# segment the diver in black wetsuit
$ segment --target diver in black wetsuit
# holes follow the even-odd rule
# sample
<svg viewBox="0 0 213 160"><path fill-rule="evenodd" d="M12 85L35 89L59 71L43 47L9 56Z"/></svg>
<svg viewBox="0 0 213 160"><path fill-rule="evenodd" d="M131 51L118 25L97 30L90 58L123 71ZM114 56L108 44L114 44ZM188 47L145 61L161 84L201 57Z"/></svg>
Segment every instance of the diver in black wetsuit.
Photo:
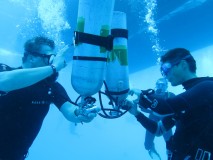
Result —
<svg viewBox="0 0 213 160"><path fill-rule="evenodd" d="M161 158L156 149L155 148L154 140L155 138L155 134L150 133L148 130L146 130L145 139L144 145L146 150L147 150L149 154L152 159L158 159L160 160ZM175 96L174 93L168 91L168 81L164 78L160 78L156 81L155 88L155 94L156 94L161 97L167 99L165 98L170 98L174 96ZM172 129L171 129L164 133L163 132L163 137L166 143L168 141L173 134L172 131ZM157 116L151 113L149 115L149 119L154 120L152 121L158 122L163 118L158 116ZM167 154L171 153L170 152L168 148L167 150Z"/></svg>
<svg viewBox="0 0 213 160"><path fill-rule="evenodd" d="M134 101L126 100L125 105L131 107L130 111L144 127L154 134L160 135L174 126L177 126L174 135L170 139L167 145L172 151L172 154L167 158L171 160L213 160L213 87L213 78L207 77L202 77L198 78L196 75L196 62L188 50L181 48L176 48L169 51L161 57L161 72L164 77L168 79L172 86L176 86L182 84L186 91L174 97L166 99L166 100L159 97L149 90L145 91L137 90L131 90L130 95L135 94L139 96L139 101ZM159 123L150 120L139 111L136 102L141 106L156 113L166 117Z"/></svg>
<svg viewBox="0 0 213 160"><path fill-rule="evenodd" d="M1 86L0 95L0 160L23 160L26 158L29 149L39 132L41 128L43 121L49 110L50 104L54 104L67 120L75 123L90 122L96 115L96 113L89 113L86 115L77 114L77 112L81 111L79 106L73 104L63 86L57 82L58 72L65 67L63 56L56 56L54 50L55 46L55 42L45 37L36 37L26 41L24 48L25 50L22 67L16 68L12 68L4 64L0 64L0 80L1 84L6 86Z"/></svg>

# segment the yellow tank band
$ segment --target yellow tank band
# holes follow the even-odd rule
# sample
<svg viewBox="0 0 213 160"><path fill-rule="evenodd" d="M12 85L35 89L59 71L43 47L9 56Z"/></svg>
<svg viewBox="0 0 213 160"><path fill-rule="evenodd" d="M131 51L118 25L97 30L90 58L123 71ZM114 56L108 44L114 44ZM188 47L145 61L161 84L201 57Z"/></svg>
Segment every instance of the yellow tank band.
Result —
<svg viewBox="0 0 213 160"><path fill-rule="evenodd" d="M128 66L128 62L127 51L127 46L123 45L116 45L118 46L113 46L113 50L112 51L109 55L108 60L108 62L112 62L116 60L117 59L119 61L120 65L124 66Z"/></svg>
<svg viewBox="0 0 213 160"><path fill-rule="evenodd" d="M83 17L78 17L77 20L77 29L75 29L79 32L84 32L85 22L85 18Z"/></svg>
<svg viewBox="0 0 213 160"><path fill-rule="evenodd" d="M109 35L110 27L107 25L102 25L101 28L100 32L100 36L105 37L107 37ZM100 47L100 53L105 53L106 51L107 50L103 47Z"/></svg>

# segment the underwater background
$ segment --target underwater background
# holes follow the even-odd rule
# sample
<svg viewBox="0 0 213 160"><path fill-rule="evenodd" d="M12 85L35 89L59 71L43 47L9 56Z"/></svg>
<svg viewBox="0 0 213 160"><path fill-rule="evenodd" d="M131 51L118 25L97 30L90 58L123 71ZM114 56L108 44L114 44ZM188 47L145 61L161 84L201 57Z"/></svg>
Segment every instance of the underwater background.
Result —
<svg viewBox="0 0 213 160"><path fill-rule="evenodd" d="M162 55L166 50L177 47L183 47L189 49L197 61L198 76L213 76L213 5L213 0L115 0L114 10L125 12L127 17L127 27L129 32L128 47L129 77L131 87L136 88L145 89L154 87L156 79L160 77L159 67L157 61L160 55ZM29 151L28 160L83 160L87 159L96 160L151 160L144 146L145 129L138 123L134 117L127 113L123 116L117 119L105 119L99 116L90 123L76 126L65 119L55 106L52 106L40 132ZM72 64L72 59L74 48L72 44L73 38L73 33L76 27L78 8L78 0L33 0L29 1L23 0L0 0L0 63L5 63L11 66L16 67L21 65L21 57L23 53L23 44L28 39L38 35L45 35L55 40L57 44L57 50L69 44L69 53L67 57L68 65L60 74L59 81L64 86L72 100L76 99L78 95L73 89L71 85L70 79ZM162 137L156 137L155 141L156 149L161 156L162 160L166 159L165 143ZM173 87L169 86L169 90L177 94L183 91L181 87Z"/></svg>

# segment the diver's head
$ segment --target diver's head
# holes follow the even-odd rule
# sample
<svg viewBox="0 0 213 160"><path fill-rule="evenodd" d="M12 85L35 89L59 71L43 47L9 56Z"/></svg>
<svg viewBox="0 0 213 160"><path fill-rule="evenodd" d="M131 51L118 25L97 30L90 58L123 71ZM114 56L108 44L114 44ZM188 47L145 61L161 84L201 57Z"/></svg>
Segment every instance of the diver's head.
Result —
<svg viewBox="0 0 213 160"><path fill-rule="evenodd" d="M55 53L53 52L55 48L55 44L54 41L49 39L45 37L39 36L40 37L35 37L26 41L25 45L24 46L24 55L22 59L23 61L23 63L27 63L29 67L33 67L31 68L45 66L51 64L53 59L55 55Z"/></svg>
<svg viewBox="0 0 213 160"><path fill-rule="evenodd" d="M160 78L156 81L156 85L155 90L156 94L160 94L166 92L168 87L168 83L166 79L164 78Z"/></svg>
<svg viewBox="0 0 213 160"><path fill-rule="evenodd" d="M163 55L160 60L161 62L161 67L160 69L163 76L164 77L170 82L171 82L171 85L174 86L181 84L185 81L191 78L195 77L196 71L196 62L195 60L189 51L183 48L177 48L170 50Z"/></svg>

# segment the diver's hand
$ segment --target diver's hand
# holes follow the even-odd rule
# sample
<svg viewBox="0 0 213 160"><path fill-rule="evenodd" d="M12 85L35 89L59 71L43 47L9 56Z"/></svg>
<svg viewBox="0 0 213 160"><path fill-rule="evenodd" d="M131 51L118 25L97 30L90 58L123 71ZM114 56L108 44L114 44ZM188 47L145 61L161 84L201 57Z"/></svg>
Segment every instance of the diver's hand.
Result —
<svg viewBox="0 0 213 160"><path fill-rule="evenodd" d="M79 107L79 108L75 110L75 114L80 122L84 122L87 123L92 121L97 115L97 114L100 110L100 108L94 105L94 106L87 108L83 108Z"/></svg>
<svg viewBox="0 0 213 160"><path fill-rule="evenodd" d="M67 64L65 60L65 56L67 52L66 52L68 48L68 45L65 46L65 47L60 50L58 54L54 57L52 64L54 66L55 66L57 72L66 67L67 65Z"/></svg>
<svg viewBox="0 0 213 160"><path fill-rule="evenodd" d="M158 100L153 97L150 95L148 95L142 94L140 97L139 103L142 107L146 109L151 108L156 108L158 104Z"/></svg>
<svg viewBox="0 0 213 160"><path fill-rule="evenodd" d="M121 105L122 105L122 108L124 108L129 111L129 113L136 116L137 115L140 113L137 108L137 103L133 101L127 99L123 101Z"/></svg>
<svg viewBox="0 0 213 160"><path fill-rule="evenodd" d="M135 116L136 116L141 112L138 110L137 103L132 102L132 106L129 110L129 113Z"/></svg>
<svg viewBox="0 0 213 160"><path fill-rule="evenodd" d="M97 113L90 113L87 115L79 115L77 116L79 121L84 123L88 123L92 121L97 115Z"/></svg>

